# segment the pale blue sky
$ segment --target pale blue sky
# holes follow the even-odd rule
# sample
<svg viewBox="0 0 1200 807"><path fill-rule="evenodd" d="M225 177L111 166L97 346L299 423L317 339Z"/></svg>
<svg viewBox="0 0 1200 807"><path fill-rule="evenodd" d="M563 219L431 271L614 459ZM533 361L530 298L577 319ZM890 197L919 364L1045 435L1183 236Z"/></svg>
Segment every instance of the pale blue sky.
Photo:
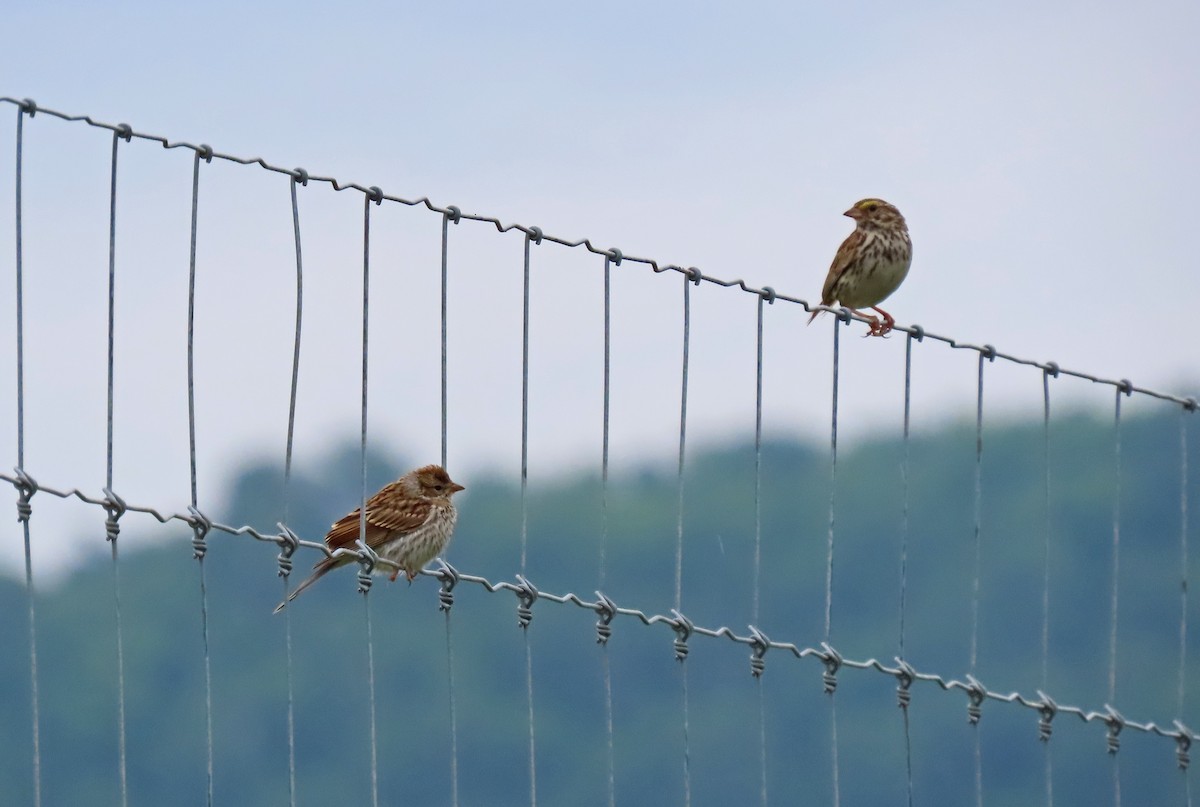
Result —
<svg viewBox="0 0 1200 807"><path fill-rule="evenodd" d="M1200 16L1195 2L1008 4L723 4L614 2L570 9L562 4L211 4L200 6L49 4L14 1L3 11L0 94L183 140L489 215L815 300L834 250L851 227L839 214L861 196L884 196L907 214L916 248L912 274L887 307L903 323L1074 368L1194 396L1197 391L1195 313L1200 286L1187 209L1198 181L1200 58L1192 41ZM104 295L107 252L108 133L40 117L26 123L28 469L49 484L98 490L103 483ZM282 453L292 302L291 222L286 179L251 167L202 166L197 355L201 499L220 500L230 467L249 454ZM188 503L183 355L191 155L137 142L121 148L116 489L130 500L177 510ZM514 470L519 456L520 237L465 223L451 232L451 466L466 475L485 466ZM437 459L437 215L385 205L374 217L371 433L417 462ZM599 456L599 257L547 245L534 250L531 474L596 464ZM301 190L308 308L296 450L303 459L356 432L362 197L321 186ZM626 265L614 279L614 460L670 455L677 433L680 279ZM754 298L706 284L693 295L691 434L699 443L753 435ZM828 425L829 320L805 329L800 308L776 306L767 312L767 428L821 438ZM903 339L846 341L842 423L851 435L898 430ZM975 357L929 344L918 349L913 412L918 429L972 413ZM988 414L1040 415L1040 376L1035 369L989 367ZM0 116L0 288L12 288L13 106L1 105ZM12 347L3 348L0 366L0 455L15 461ZM1068 380L1055 384L1056 402L1111 407L1111 390ZM13 306L1 305L0 344L11 345Z"/></svg>

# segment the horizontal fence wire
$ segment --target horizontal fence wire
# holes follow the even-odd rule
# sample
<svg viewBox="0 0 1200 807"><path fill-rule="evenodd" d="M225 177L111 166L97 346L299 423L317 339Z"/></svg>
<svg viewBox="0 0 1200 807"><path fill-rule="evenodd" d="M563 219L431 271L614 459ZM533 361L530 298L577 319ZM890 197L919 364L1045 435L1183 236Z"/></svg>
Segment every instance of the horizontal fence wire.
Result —
<svg viewBox="0 0 1200 807"><path fill-rule="evenodd" d="M386 201L414 207L419 206L448 217L449 222L476 221L493 225L500 234L515 230L540 242L550 242L572 248L582 247L591 253L608 257L618 264L626 261L647 265L656 273L671 271L684 274L697 283L705 282L724 287L736 287L749 293L802 306L806 312L827 311L836 314L846 322L853 320L869 323L870 319L845 309L812 304L803 299L777 292L769 287L757 288L740 279L727 280L703 274L698 268L662 263L654 259L624 254L619 248L598 248L588 238L569 239L545 233L541 228L514 223L506 224L496 217L467 213L454 205L438 206L427 197L412 199L386 194L379 187L341 181L334 177L314 175L302 168L285 168L271 164L261 157L245 158L216 151L208 145L172 140L162 136L138 132L128 124L111 124L83 115L72 115L41 107L31 100L0 96L0 102L15 105L31 117L42 114L72 122L85 122L90 126L111 131L125 139L139 139L158 143L165 149L187 148L207 159L222 160L244 165L257 165L266 170L291 176L303 184L324 183L331 185L335 191L357 190L377 204ZM1185 397L1135 385L1127 379L1114 379L1065 368L1052 361L1042 362L1005 353L988 344L977 345L927 331L921 325L897 325L893 330L910 334L919 341L929 340L946 344L955 349L974 350L987 358L1040 368L1055 377L1068 376L1117 388L1126 394L1139 394L1179 404L1192 413L1200 404L1195 397Z"/></svg>
<svg viewBox="0 0 1200 807"><path fill-rule="evenodd" d="M570 604L598 615L598 635L611 635L615 616L629 617L645 626L663 625L670 629L674 645L693 636L723 638L751 649L749 671L762 670L767 652L776 649L796 659L812 658L822 663L826 675L844 668L875 671L896 679L900 692L908 692L914 682L930 683L947 692L959 691L967 695L969 706L989 700L1022 706L1037 713L1041 731L1059 714L1073 715L1085 723L1103 724L1110 737L1129 729L1175 741L1181 765L1186 765L1189 748L1200 735L1176 719L1169 728L1152 721L1132 720L1106 705L1102 711L1060 703L1041 690L1035 698L1015 691L1005 692L988 688L971 674L963 681L923 671L896 657L894 667L877 659L856 660L845 657L826 641L818 648L770 639L756 626L750 625L745 636L726 626L711 628L695 624L676 608L671 615L651 614L639 609L619 606L600 590L593 601L571 592L560 595L545 591L523 576L516 582L493 581L481 576L462 572L439 558L436 567L421 569L420 574L438 579L442 587L440 603L453 602L445 596L459 583L477 584L489 593L510 592L516 596L518 605L525 608L543 600L561 604ZM330 549L322 542L300 539L288 528L279 533L266 532L249 525L235 527L212 520L197 510L189 513L166 513L156 508L123 502L123 511L149 515L162 524L178 521L191 527L200 518L213 530L236 536L247 536L294 550L299 547L316 550L331 558L360 558L358 549ZM64 499L72 498L104 508L113 504L107 497L93 497L75 488L62 490L40 484L26 474L19 477L0 472L0 479L18 487L31 486L34 493L40 492ZM374 563L396 570L399 566L380 556Z"/></svg>

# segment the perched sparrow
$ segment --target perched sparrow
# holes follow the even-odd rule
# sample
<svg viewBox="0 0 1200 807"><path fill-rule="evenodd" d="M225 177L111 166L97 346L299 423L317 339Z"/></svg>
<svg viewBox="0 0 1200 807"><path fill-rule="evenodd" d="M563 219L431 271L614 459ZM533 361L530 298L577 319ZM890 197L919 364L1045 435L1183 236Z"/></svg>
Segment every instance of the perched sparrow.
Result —
<svg viewBox="0 0 1200 807"><path fill-rule="evenodd" d="M883 321L868 315L871 321L869 335L883 336L893 329L895 319L877 306L898 288L908 273L912 256L912 246L904 218L894 206L880 199L868 198L858 202L843 214L856 220L856 229L845 240L836 253L822 291L821 304L829 307L836 301L860 316L859 308L869 307L883 316ZM821 312L816 310L809 319L810 324Z"/></svg>
<svg viewBox="0 0 1200 807"><path fill-rule="evenodd" d="M450 498L465 487L452 481L442 466L428 465L412 471L384 487L366 502L365 543L382 558L394 562L399 567L391 572L390 580L394 582L402 569L411 582L425 564L443 551L450 539L456 523L457 511ZM360 507L333 524L325 539L328 549L354 548L360 534ZM276 614L304 590L332 569L356 561L353 555L323 558L315 564L313 574L305 580L275 610Z"/></svg>

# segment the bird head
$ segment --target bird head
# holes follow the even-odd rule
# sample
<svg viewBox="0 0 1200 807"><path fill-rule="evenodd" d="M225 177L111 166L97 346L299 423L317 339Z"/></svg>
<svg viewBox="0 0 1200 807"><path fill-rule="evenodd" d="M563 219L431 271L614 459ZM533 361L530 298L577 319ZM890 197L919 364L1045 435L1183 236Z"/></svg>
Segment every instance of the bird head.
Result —
<svg viewBox="0 0 1200 807"><path fill-rule="evenodd" d="M454 493L464 490L464 486L452 481L445 469L438 465L427 465L410 473L423 496L435 498L450 498Z"/></svg>
<svg viewBox="0 0 1200 807"><path fill-rule="evenodd" d="M855 220L861 225L892 225L898 223L903 223L904 219L896 207L883 200L876 198L866 198L855 204L843 214Z"/></svg>

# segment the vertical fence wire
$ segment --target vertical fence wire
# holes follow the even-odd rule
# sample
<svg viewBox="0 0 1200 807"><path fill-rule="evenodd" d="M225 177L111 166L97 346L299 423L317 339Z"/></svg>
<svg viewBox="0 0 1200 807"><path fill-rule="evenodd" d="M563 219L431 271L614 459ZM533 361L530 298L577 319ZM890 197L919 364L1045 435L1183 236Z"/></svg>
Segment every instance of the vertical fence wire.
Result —
<svg viewBox="0 0 1200 807"><path fill-rule="evenodd" d="M441 464L444 469L448 466L448 228L451 216L447 213L442 216L441 247L441 410ZM451 807L458 807L458 758L457 723L452 625L449 607L443 609L447 666L448 705L450 726L450 773Z"/></svg>
<svg viewBox="0 0 1200 807"><path fill-rule="evenodd" d="M523 264L522 372L521 449L521 489L520 493L521 509L521 556L520 561L522 580L526 573L528 530L528 507L527 498L528 474L529 346L530 312L530 247L533 236L527 233L524 241ZM528 624L523 624L528 718L528 740L530 801L531 807L537 807L536 746L532 655Z"/></svg>
<svg viewBox="0 0 1200 807"><path fill-rule="evenodd" d="M1049 381L1052 371L1044 368L1042 376L1043 398L1043 508L1044 512L1043 539L1043 578L1041 612L1041 663L1040 680L1042 691L1048 691L1049 622L1050 604L1050 574L1052 531L1051 489L1050 424L1051 409ZM1045 796L1047 807L1053 807L1053 773L1051 749L1048 735L1043 734L1044 772Z"/></svg>
<svg viewBox="0 0 1200 807"><path fill-rule="evenodd" d="M16 129L15 205L16 363L17 459L17 469L24 475L24 359L22 207L23 167L23 123L26 112L25 106L19 106ZM23 528L25 572L28 603L28 623L30 658L30 691L33 795L35 807L40 807L41 798L40 722L39 707L39 683L37 651L35 600L32 569L29 498L34 494L32 487L24 487L18 505L18 516Z"/></svg>
<svg viewBox="0 0 1200 807"><path fill-rule="evenodd" d="M611 370L611 257L607 254L604 261L603 310L603 381L601 478L601 526L598 580L599 591L603 591L606 584L607 568L607 545L609 537L609 477ZM605 706L607 784L607 800L609 807L615 807L615 754L611 662L607 641L601 641L601 653Z"/></svg>
<svg viewBox="0 0 1200 807"><path fill-rule="evenodd" d="M118 763L121 803L123 807L128 804L125 686L123 642L123 628L120 594L117 521L124 508L116 499L113 489L114 362L116 213L118 152L123 130L128 132L128 127L113 132L111 156L110 209L108 273L107 370L106 496L108 500L107 536L111 546L116 633L118 701Z"/></svg>
<svg viewBox="0 0 1200 807"><path fill-rule="evenodd" d="M762 521L761 514L763 394L763 325L764 305L768 299L761 294L757 300L756 343L756 379L755 422L754 531L752 625L760 626ZM760 803L765 807L768 803L766 708L763 679L761 675L757 675L758 704Z"/></svg>
<svg viewBox="0 0 1200 807"><path fill-rule="evenodd" d="M291 475L294 443L295 421L302 334L303 312L303 273L302 244L297 195L297 183L308 181L303 173L300 177L293 174L290 178L289 183L296 265L296 298L293 349L284 471L283 500L283 525L290 528ZM294 682L290 609L284 608L286 664L289 806L296 807L296 759L295 736ZM282 574L285 603L290 592L290 582L287 574Z"/></svg>
<svg viewBox="0 0 1200 807"><path fill-rule="evenodd" d="M370 240L370 211L373 198L368 194L364 199L363 263L362 352L360 457L361 463L360 473L361 493L359 543L360 549L367 550L366 534L368 397L369 300ZM374 654L369 591L369 585L359 585L363 595L368 661L368 678L371 792L373 807L378 807L378 767Z"/></svg>
<svg viewBox="0 0 1200 807"><path fill-rule="evenodd" d="M902 484L902 511L900 547L899 638L899 658L906 659L907 576L910 504L910 433L911 411L912 347L914 336L910 333L906 335L905 356L903 418L903 450L901 470ZM908 699L902 697L901 702L905 750L906 792L908 807L914 804L910 719Z"/></svg>
<svg viewBox="0 0 1200 807"><path fill-rule="evenodd" d="M969 669L973 677L977 671L982 558L982 482L984 367L989 355L985 352L978 356L974 488L974 551ZM974 717L971 721L973 731L975 791L977 807L983 807L982 756L981 739L978 717Z"/></svg>
<svg viewBox="0 0 1200 807"><path fill-rule="evenodd" d="M198 563L203 651L204 655L205 703L207 765L206 772L206 803L211 807L213 800L214 767L212 689L206 579L205 567L204 528L199 520L197 471L194 358L194 335L199 168L202 153L198 151L194 154L191 202L187 333L187 385L191 508L194 519L193 526L196 535L194 556Z"/></svg>
<svg viewBox="0 0 1200 807"><path fill-rule="evenodd" d="M1189 581L1188 534L1188 433L1187 425L1188 410L1181 408L1179 427L1180 457L1180 603L1179 658L1177 705L1178 720L1182 723L1184 718L1186 684L1188 588ZM1183 780L1186 806L1191 807L1192 802L1188 769L1181 758L1179 766Z"/></svg>
<svg viewBox="0 0 1200 807"><path fill-rule="evenodd" d="M834 554L836 522L836 499L837 481L839 388L840 378L840 333L843 319L839 316L833 318L832 377L830 444L830 491L825 582L824 636L827 644L832 645L832 623ZM833 687L828 682L825 689L830 698L830 735L832 803L836 807L840 804L840 773L836 703Z"/></svg>
<svg viewBox="0 0 1200 807"><path fill-rule="evenodd" d="M1114 488L1112 522L1110 613L1109 653L1107 703L1111 709L1116 702L1116 686L1119 600L1121 503L1122 488L1121 451L1121 400L1126 388L1118 385L1114 397L1114 433L1113 437L1114 453ZM1113 799L1115 807L1121 807L1121 787L1119 758L1114 745L1115 735L1110 728L1110 742L1109 749L1111 760Z"/></svg>
<svg viewBox="0 0 1200 807"><path fill-rule="evenodd" d="M691 309L690 294L693 277L690 273L683 276L682 362L681 371L680 422L677 480L677 523L674 603L676 612L681 614L682 602L683 548L684 524L684 478L686 439ZM691 802L688 674L686 656L677 655L680 667L683 744L683 783L685 807L690 807Z"/></svg>

